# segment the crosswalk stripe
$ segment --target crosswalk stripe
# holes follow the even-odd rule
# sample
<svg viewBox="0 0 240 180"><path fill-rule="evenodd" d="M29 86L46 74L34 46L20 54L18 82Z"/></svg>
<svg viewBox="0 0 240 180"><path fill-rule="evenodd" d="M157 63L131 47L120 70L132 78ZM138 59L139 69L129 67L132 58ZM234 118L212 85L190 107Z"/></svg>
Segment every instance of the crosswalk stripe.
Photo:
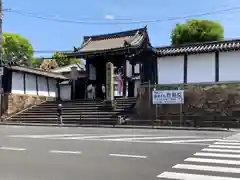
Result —
<svg viewBox="0 0 240 180"><path fill-rule="evenodd" d="M227 167L211 166L200 165L184 164L178 164L174 166L173 167L173 168L178 169L196 170L205 171L217 172L232 173L240 173L240 168L233 168Z"/></svg>
<svg viewBox="0 0 240 180"><path fill-rule="evenodd" d="M188 180L194 180L192 179L197 180L239 180L239 178L224 177L218 176L203 175L195 174L182 173L172 172L165 172L161 174L156 177L159 178L173 179Z"/></svg>
<svg viewBox="0 0 240 180"><path fill-rule="evenodd" d="M240 143L232 142L217 142L213 144L222 145L240 145Z"/></svg>
<svg viewBox="0 0 240 180"><path fill-rule="evenodd" d="M217 145L211 145L208 147L213 148L220 148L233 149L240 149L240 146L231 146Z"/></svg>
<svg viewBox="0 0 240 180"><path fill-rule="evenodd" d="M189 162L193 162L206 163L221 164L236 165L240 165L240 161L238 160L226 160L216 159L212 159L196 158L188 158L183 161Z"/></svg>
<svg viewBox="0 0 240 180"><path fill-rule="evenodd" d="M202 150L202 151L213 152L221 152L234 153L240 153L240 150L230 149L215 149L209 148L205 148L203 149Z"/></svg>
<svg viewBox="0 0 240 180"><path fill-rule="evenodd" d="M240 144L240 141L238 140L226 139L222 139L218 141L223 142L239 142Z"/></svg>
<svg viewBox="0 0 240 180"><path fill-rule="evenodd" d="M214 153L209 153L199 152L201 153L196 153L193 155L198 156L212 157L216 157L231 158L238 158L239 160L240 156L240 155L236 154L228 154Z"/></svg>

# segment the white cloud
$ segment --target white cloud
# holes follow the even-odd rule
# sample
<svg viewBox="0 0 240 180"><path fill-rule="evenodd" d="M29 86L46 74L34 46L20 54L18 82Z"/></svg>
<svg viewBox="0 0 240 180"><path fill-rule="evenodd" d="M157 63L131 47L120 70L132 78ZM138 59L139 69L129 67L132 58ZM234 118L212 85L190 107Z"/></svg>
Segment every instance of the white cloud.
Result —
<svg viewBox="0 0 240 180"><path fill-rule="evenodd" d="M112 15L105 15L105 19L112 20L114 20L116 18Z"/></svg>

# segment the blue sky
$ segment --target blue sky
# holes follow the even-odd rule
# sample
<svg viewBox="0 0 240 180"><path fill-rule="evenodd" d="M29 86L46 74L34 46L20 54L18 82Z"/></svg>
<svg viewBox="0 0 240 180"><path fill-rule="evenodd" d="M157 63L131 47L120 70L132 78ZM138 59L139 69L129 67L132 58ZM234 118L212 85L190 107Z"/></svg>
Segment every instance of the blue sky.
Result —
<svg viewBox="0 0 240 180"><path fill-rule="evenodd" d="M117 19L148 20L157 19L165 19L171 17L182 16L212 11L220 9L235 7L240 5L240 0L166 0L143 0L139 1L135 0L122 0L118 1L114 0L70 0L66 1L62 0L43 0L39 1L35 0L3 0L3 4L4 8L12 8L21 11L35 13L39 15L77 21L78 20L105 21L113 22ZM184 19L171 21L166 21L155 23L144 24L98 25L74 24L55 22L28 17L8 12L4 14L3 25L4 32L9 32L18 33L28 38L35 50L69 50L73 49L73 46L81 46L83 35L94 35L119 31L138 28L148 25L148 30L152 45L155 46L170 45L170 36L171 30L175 27L176 23L181 23L185 21ZM218 14L203 16L200 18L215 20L219 21L225 28L225 39L240 38L240 26L239 22L240 16L240 9L234 11ZM43 54L36 53L35 56L42 56ZM43 55L48 56L48 54Z"/></svg>

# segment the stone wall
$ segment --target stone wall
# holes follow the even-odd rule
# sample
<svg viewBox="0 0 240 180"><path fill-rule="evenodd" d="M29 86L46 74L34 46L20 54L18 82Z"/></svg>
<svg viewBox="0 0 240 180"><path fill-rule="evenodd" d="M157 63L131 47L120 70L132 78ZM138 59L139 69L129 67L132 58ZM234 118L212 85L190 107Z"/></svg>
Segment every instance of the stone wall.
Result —
<svg viewBox="0 0 240 180"><path fill-rule="evenodd" d="M138 99L135 107L135 111L140 119L155 119L157 114L160 119L168 120L179 119L181 114L184 119L194 119L210 121L227 120L236 119L240 118L240 84L232 84L219 84L197 85L185 85L157 86L156 89L159 90L168 90L181 88L185 90L184 93L184 97L185 101L181 108L180 105L158 105L156 114L156 105L152 105L152 95L151 93L154 87L142 86L139 89L138 95ZM182 113L180 112L182 108Z"/></svg>
<svg viewBox="0 0 240 180"><path fill-rule="evenodd" d="M2 118L4 119L23 110L32 106L40 104L48 100L53 100L55 99L51 97L37 96L27 95L15 94L9 93L11 94L5 94L3 98L3 116Z"/></svg>

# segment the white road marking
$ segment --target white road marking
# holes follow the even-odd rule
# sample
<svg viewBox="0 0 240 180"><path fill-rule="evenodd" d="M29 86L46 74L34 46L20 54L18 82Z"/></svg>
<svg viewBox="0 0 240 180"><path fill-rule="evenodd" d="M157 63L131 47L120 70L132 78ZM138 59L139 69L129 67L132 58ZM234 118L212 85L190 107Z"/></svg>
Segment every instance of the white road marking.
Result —
<svg viewBox="0 0 240 180"><path fill-rule="evenodd" d="M127 157L136 158L140 158L144 159L148 157L146 156L135 155L121 154L109 154L109 156L123 157Z"/></svg>
<svg viewBox="0 0 240 180"><path fill-rule="evenodd" d="M101 135L95 136L97 135L92 136L88 136L78 137L71 137L61 138L64 139L87 139L102 138L107 138L122 137L127 137L131 136L135 137L142 136L149 136L147 135L135 135L131 134L133 135L129 135L123 134L125 135L121 134L118 134L120 135Z"/></svg>
<svg viewBox="0 0 240 180"><path fill-rule="evenodd" d="M235 140L227 139L222 139L218 141L223 142L240 142L239 140Z"/></svg>
<svg viewBox="0 0 240 180"><path fill-rule="evenodd" d="M202 150L202 151L213 152L221 152L234 153L240 153L240 150L230 149L215 149L209 148L205 148L203 149Z"/></svg>
<svg viewBox="0 0 240 180"><path fill-rule="evenodd" d="M55 150L51 150L48 152L52 153L56 153L67 154L82 154L82 152L78 151L67 151Z"/></svg>
<svg viewBox="0 0 240 180"><path fill-rule="evenodd" d="M11 135L7 137L12 137L27 138L47 138L62 137L66 137L79 136L83 136L87 134L52 134L50 135Z"/></svg>
<svg viewBox="0 0 240 180"><path fill-rule="evenodd" d="M240 143L232 142L217 142L213 144L222 145L235 145L239 146L240 144Z"/></svg>
<svg viewBox="0 0 240 180"><path fill-rule="evenodd" d="M173 167L173 168L178 169L196 170L205 171L217 172L232 173L240 173L240 168L233 168L227 167L211 166L199 165L183 164L178 164L174 166Z"/></svg>
<svg viewBox="0 0 240 180"><path fill-rule="evenodd" d="M177 140L167 141L160 141L158 142L167 143L180 143L195 142L204 142L213 141L217 141L220 139L196 139L192 140L181 140L175 141Z"/></svg>
<svg viewBox="0 0 240 180"><path fill-rule="evenodd" d="M216 157L231 158L238 158L239 160L240 156L240 155L236 154L228 154L214 153L206 153L200 152L202 153L196 153L193 155L198 156L212 157Z"/></svg>
<svg viewBox="0 0 240 180"><path fill-rule="evenodd" d="M240 149L240 146L231 146L217 145L211 145L208 147L213 148L220 148L233 149Z"/></svg>
<svg viewBox="0 0 240 180"><path fill-rule="evenodd" d="M239 178L224 177L218 176L203 175L195 174L180 173L172 172L165 172L161 174L156 177L159 178L173 179L188 180L194 180L192 179L197 180L239 180Z"/></svg>
<svg viewBox="0 0 240 180"><path fill-rule="evenodd" d="M173 137L169 136L156 136L158 137L151 135L152 136L154 137L137 137L127 138L111 139L105 139L103 140L112 141L126 141L141 140L145 140L160 139L170 139L174 138L172 139L191 138L196 138L199 136L171 136Z"/></svg>
<svg viewBox="0 0 240 180"><path fill-rule="evenodd" d="M238 160L228 160L212 159L196 158L188 158L183 161L188 162L195 162L208 163L221 164L236 165L240 165L240 161Z"/></svg>
<svg viewBox="0 0 240 180"><path fill-rule="evenodd" d="M18 148L8 147L0 147L0 150L6 150L19 151L25 151L27 149L22 148Z"/></svg>

